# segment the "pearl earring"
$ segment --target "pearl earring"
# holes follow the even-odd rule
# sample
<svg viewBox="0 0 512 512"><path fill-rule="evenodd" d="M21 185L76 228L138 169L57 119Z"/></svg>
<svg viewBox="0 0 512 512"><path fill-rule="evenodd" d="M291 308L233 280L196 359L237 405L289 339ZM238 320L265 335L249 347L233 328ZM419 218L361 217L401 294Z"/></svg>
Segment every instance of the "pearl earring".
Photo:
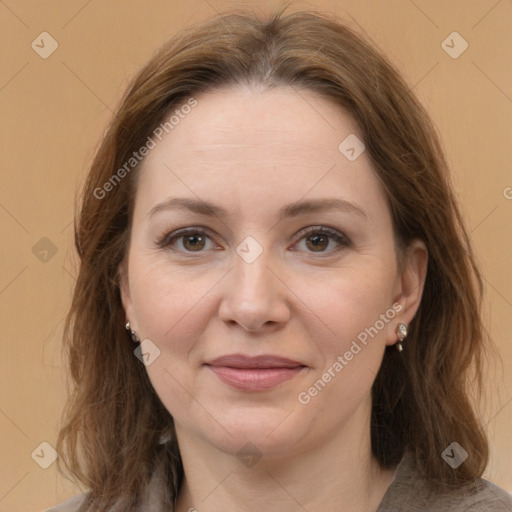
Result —
<svg viewBox="0 0 512 512"><path fill-rule="evenodd" d="M132 340L134 343L138 343L140 342L140 338L139 337L134 330L132 330L129 322L127 322L125 326L126 330L128 330L130 333Z"/></svg>
<svg viewBox="0 0 512 512"><path fill-rule="evenodd" d="M403 351L403 347L402 343L407 336L408 332L407 325L403 323L399 323L396 330L397 338L398 336L397 349L400 353L401 352Z"/></svg>

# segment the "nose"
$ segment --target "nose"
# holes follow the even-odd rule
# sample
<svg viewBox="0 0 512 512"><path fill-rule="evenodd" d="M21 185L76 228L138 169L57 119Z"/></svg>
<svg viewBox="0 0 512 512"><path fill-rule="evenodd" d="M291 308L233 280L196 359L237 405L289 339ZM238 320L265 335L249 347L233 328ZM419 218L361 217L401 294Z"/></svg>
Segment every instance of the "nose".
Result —
<svg viewBox="0 0 512 512"><path fill-rule="evenodd" d="M268 254L265 250L256 260L249 263L235 252L233 268L224 281L224 286L222 298L219 308L219 316L223 322L233 325L237 324L247 331L254 332L278 328L288 321L290 317L289 296L286 286L281 279L275 265L269 261Z"/></svg>

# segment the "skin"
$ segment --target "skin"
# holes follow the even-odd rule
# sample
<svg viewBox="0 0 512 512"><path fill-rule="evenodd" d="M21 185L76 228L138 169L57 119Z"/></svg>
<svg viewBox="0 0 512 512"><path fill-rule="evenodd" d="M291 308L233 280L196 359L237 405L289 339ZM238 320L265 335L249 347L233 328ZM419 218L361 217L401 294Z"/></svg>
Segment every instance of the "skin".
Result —
<svg viewBox="0 0 512 512"><path fill-rule="evenodd" d="M420 240L410 245L399 269L390 212L382 189L366 152L350 162L337 147L350 134L361 136L357 125L345 111L317 94L284 87L268 91L256 86L237 86L197 95L198 105L148 154L140 170L128 255L120 269L122 300L128 320L142 339L150 339L161 353L146 369L154 389L174 419L186 475L177 504L178 512L194 508L201 512L233 510L298 511L375 511L393 478L394 470L380 467L370 450L371 388L387 345L395 345L397 323L410 323L419 305L426 272L427 251ZM234 353L278 355L299 361L308 367L295 377L264 392L240 391L224 383L203 364L218 356ZM402 308L306 406L298 402L298 394L309 389L365 329L372 325L396 303ZM278 220L279 208L299 200L341 197L365 212L328 210ZM209 216L178 209L161 209L150 216L149 211L172 196L211 201L227 210L226 217ZM329 226L349 238L349 244L341 244L331 237L320 240L318 249L312 242L316 234L300 234L306 226ZM157 245L166 235L184 227L205 228L204 239L177 238L167 248ZM254 238L264 251L249 264L235 250L248 235ZM248 468L236 455L248 442L255 446L262 459Z"/></svg>

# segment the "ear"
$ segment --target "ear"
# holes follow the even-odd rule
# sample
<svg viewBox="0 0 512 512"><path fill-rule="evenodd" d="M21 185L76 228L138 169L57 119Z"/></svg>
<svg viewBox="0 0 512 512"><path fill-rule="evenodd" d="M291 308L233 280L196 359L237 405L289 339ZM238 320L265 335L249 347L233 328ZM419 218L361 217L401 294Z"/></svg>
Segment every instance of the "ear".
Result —
<svg viewBox="0 0 512 512"><path fill-rule="evenodd" d="M127 321L130 321L131 327L132 329L136 330L136 321L133 304L131 296L129 281L128 276L128 263L126 257L119 266L118 271L118 279L121 299L125 313Z"/></svg>
<svg viewBox="0 0 512 512"><path fill-rule="evenodd" d="M427 272L428 260L428 251L423 241L418 239L414 239L405 250L402 259L397 278L396 290L394 304L400 304L402 307L398 312L394 320L393 327L388 333L386 345L394 345L397 341L396 328L400 322L407 325L412 321L420 305L424 287Z"/></svg>

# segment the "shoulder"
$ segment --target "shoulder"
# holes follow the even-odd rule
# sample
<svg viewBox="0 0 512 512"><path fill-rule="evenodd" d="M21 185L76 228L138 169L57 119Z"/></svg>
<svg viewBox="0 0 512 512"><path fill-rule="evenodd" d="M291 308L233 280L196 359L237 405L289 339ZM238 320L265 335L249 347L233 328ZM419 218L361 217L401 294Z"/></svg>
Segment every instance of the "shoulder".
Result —
<svg viewBox="0 0 512 512"><path fill-rule="evenodd" d="M128 508L140 512L162 512L172 510L172 504L167 493L168 489L165 471L164 457L158 462L151 478L148 484L145 488L140 501L137 500L136 509L132 508L133 496L120 496L116 502L109 508L109 512L125 512ZM92 496L91 491L75 496L68 500L44 512L96 512L97 506L92 503Z"/></svg>
<svg viewBox="0 0 512 512"><path fill-rule="evenodd" d="M87 494L84 493L76 496L46 511L47 512L81 512L86 510L84 506L86 502Z"/></svg>
<svg viewBox="0 0 512 512"><path fill-rule="evenodd" d="M448 511L455 512L512 512L512 496L504 490L492 483L484 479L478 479L458 487L438 488L434 487L425 479L417 468L411 454L406 454L396 469L394 480L388 489L377 512L444 512Z"/></svg>
<svg viewBox="0 0 512 512"><path fill-rule="evenodd" d="M464 512L512 512L512 496L505 491L489 481L483 479L479 479L460 488L436 493L432 495L433 501L437 507L435 510L450 510Z"/></svg>

